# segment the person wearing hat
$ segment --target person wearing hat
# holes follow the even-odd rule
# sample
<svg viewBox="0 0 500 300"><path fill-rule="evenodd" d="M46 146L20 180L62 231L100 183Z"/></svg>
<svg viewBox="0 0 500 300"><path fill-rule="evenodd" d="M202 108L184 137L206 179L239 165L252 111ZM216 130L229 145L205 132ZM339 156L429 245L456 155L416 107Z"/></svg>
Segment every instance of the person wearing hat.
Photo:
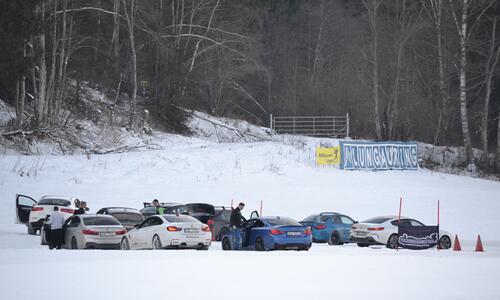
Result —
<svg viewBox="0 0 500 300"><path fill-rule="evenodd" d="M241 232L242 222L245 220L242 215L241 212L245 206L245 204L241 202L236 208L232 210L230 217L230 223L229 221L230 229L233 233L233 244L236 249L239 249L241 246Z"/></svg>

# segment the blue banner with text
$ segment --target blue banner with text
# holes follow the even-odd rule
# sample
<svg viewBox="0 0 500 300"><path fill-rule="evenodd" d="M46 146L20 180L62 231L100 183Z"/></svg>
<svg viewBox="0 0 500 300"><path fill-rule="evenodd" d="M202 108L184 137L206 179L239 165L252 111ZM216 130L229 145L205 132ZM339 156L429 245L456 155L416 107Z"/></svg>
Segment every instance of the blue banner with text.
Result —
<svg viewBox="0 0 500 300"><path fill-rule="evenodd" d="M341 155L340 168L347 170L418 170L418 145L414 142L371 142L349 141L340 141L340 147Z"/></svg>

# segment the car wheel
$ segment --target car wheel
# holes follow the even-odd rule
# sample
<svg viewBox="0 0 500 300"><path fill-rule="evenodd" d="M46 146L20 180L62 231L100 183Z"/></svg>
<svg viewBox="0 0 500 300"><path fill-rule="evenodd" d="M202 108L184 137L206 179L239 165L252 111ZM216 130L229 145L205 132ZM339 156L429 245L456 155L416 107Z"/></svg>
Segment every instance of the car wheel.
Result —
<svg viewBox="0 0 500 300"><path fill-rule="evenodd" d="M196 249L198 250L208 250L209 248L209 246L202 246L198 248Z"/></svg>
<svg viewBox="0 0 500 300"><path fill-rule="evenodd" d="M397 234L394 234L390 236L387 242L386 247L390 249L397 249L399 247L398 236Z"/></svg>
<svg viewBox="0 0 500 300"><path fill-rule="evenodd" d="M231 244L229 238L225 237L227 238L223 238L222 243L222 249L225 250L232 250L231 248Z"/></svg>
<svg viewBox="0 0 500 300"><path fill-rule="evenodd" d="M123 250L130 250L130 244L127 238L125 237L123 238L122 239L122 240L120 244L120 249Z"/></svg>
<svg viewBox="0 0 500 300"><path fill-rule="evenodd" d="M27 233L30 235L36 235L36 229L32 228L34 227L28 226L27 227Z"/></svg>
<svg viewBox="0 0 500 300"><path fill-rule="evenodd" d="M358 247L368 247L369 245L370 244L361 243L357 243Z"/></svg>
<svg viewBox="0 0 500 300"><path fill-rule="evenodd" d="M71 242L71 249L78 249L77 242L75 237L72 237Z"/></svg>
<svg viewBox="0 0 500 300"><path fill-rule="evenodd" d="M225 227L224 227L220 230L218 240L221 241L224 235L228 233L230 231Z"/></svg>
<svg viewBox="0 0 500 300"><path fill-rule="evenodd" d="M154 235L152 242L153 248L154 250L158 250L163 248L161 242L161 241L158 235Z"/></svg>
<svg viewBox="0 0 500 300"><path fill-rule="evenodd" d="M340 245L341 243L339 234L336 232L332 232L330 239L328 240L328 244L331 245Z"/></svg>
<svg viewBox="0 0 500 300"><path fill-rule="evenodd" d="M265 248L263 239L260 237L258 237L255 242L255 249L258 251L265 251Z"/></svg>
<svg viewBox="0 0 500 300"><path fill-rule="evenodd" d="M446 236L442 236L439 241L439 248L442 249L447 249L451 248L451 241L450 237Z"/></svg>

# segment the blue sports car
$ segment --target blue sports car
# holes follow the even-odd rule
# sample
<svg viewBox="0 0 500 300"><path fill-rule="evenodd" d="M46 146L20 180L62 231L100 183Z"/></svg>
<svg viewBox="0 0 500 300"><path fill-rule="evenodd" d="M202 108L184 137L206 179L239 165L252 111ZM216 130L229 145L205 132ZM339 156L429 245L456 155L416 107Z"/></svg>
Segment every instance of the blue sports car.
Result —
<svg viewBox="0 0 500 300"><path fill-rule="evenodd" d="M311 227L313 239L314 242L327 242L331 245L339 245L350 242L350 232L353 224L358 222L345 215L333 212L323 212L323 213L312 215L300 222L300 224Z"/></svg>
<svg viewBox="0 0 500 300"><path fill-rule="evenodd" d="M259 251L274 250L309 250L312 243L312 236L310 228L302 225L293 219L285 217L255 217L244 222L242 228L232 230L223 235L222 242L222 246L223 250L255 250Z"/></svg>

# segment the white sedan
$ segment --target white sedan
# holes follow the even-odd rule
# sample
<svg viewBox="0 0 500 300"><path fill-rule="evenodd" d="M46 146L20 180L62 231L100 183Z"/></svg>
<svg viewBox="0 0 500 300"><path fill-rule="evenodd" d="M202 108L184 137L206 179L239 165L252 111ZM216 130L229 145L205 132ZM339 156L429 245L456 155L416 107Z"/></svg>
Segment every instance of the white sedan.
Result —
<svg viewBox="0 0 500 300"><path fill-rule="evenodd" d="M120 244L122 250L139 249L154 249L177 248L192 248L206 250L211 244L212 234L210 228L193 217L185 215L155 215L150 217L129 231L122 239Z"/></svg>
<svg viewBox="0 0 500 300"><path fill-rule="evenodd" d="M388 248L396 249L399 245L398 238L398 216L382 216L378 217L375 217L362 222L353 224L350 237L351 241L357 243L359 247L364 247L372 245L384 245ZM451 235L447 232L439 229L439 245L441 249L449 249L451 246ZM400 217L400 225L413 226L424 226L424 224L414 219L404 217Z"/></svg>

